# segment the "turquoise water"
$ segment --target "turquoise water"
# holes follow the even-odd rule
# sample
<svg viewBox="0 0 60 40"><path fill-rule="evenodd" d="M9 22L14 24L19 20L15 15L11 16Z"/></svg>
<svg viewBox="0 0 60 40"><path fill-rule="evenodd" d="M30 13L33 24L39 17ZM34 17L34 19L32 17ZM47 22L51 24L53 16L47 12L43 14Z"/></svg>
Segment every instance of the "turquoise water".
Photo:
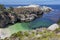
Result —
<svg viewBox="0 0 60 40"><path fill-rule="evenodd" d="M33 30L29 27L29 23L16 23L16 24L9 26L8 26L7 30L8 28L10 32L13 33L20 31L22 31Z"/></svg>

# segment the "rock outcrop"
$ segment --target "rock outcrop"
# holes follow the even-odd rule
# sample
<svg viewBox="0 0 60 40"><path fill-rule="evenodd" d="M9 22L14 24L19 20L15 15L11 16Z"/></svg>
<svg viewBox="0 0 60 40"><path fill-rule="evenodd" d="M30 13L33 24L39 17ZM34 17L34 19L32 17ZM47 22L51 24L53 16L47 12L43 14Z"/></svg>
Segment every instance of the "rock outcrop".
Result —
<svg viewBox="0 0 60 40"><path fill-rule="evenodd" d="M0 29L0 36L3 40L5 37L10 37L11 33L9 29Z"/></svg>
<svg viewBox="0 0 60 40"><path fill-rule="evenodd" d="M55 23L56 24L52 24L52 25L48 27L48 31L49 30L53 31L59 28L59 25Z"/></svg>
<svg viewBox="0 0 60 40"><path fill-rule="evenodd" d="M43 15L42 9L41 11L40 9L37 5L36 7L34 6L24 6L19 8L14 8L14 12L15 12L19 20L26 21L30 21L36 18L36 16L37 18L39 14L42 15Z"/></svg>
<svg viewBox="0 0 60 40"><path fill-rule="evenodd" d="M41 7L38 5L30 5L28 6L20 6L16 8L14 8L14 12L16 13L18 19L22 21L31 21L38 17L40 17L45 13L51 12L52 10L52 8L48 7L43 6L45 7Z"/></svg>
<svg viewBox="0 0 60 40"><path fill-rule="evenodd" d="M16 15L12 13L5 12L1 12L3 13L0 13L0 28L3 27L7 26L7 24L11 23L15 23L13 22L17 21Z"/></svg>

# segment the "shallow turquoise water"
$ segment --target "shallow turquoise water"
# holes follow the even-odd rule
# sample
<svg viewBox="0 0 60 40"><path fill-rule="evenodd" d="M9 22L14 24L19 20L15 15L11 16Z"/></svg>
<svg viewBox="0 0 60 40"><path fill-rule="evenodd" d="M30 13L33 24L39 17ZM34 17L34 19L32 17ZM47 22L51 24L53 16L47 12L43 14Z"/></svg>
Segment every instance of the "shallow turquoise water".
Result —
<svg viewBox="0 0 60 40"><path fill-rule="evenodd" d="M12 32L10 33L16 33L14 32L22 31L31 30L30 26L29 28L29 23L17 23L13 25L12 25L7 28L8 29Z"/></svg>

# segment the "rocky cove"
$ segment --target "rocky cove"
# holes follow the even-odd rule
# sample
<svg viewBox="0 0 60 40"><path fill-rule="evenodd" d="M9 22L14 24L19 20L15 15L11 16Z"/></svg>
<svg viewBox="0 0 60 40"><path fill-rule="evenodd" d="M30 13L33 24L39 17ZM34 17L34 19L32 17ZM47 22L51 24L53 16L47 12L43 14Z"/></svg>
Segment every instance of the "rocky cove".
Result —
<svg viewBox="0 0 60 40"><path fill-rule="evenodd" d="M5 7L1 5L0 8L0 37L3 38L11 36L10 35L19 31L23 31L32 30L32 28L30 27L33 27L28 25L31 25L29 23L37 19L38 18L40 18L44 15L42 14L47 14L53 11L53 9L49 7L45 6L32 5L26 6L19 6L15 8L11 7L9 8L5 8ZM32 25L33 25L33 24L32 23Z"/></svg>

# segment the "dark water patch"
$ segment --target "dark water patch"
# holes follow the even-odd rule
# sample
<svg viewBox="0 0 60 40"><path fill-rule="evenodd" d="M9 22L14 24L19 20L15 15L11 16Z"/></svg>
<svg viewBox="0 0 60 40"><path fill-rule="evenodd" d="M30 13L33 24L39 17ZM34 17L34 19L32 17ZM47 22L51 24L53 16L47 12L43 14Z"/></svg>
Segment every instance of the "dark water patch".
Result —
<svg viewBox="0 0 60 40"><path fill-rule="evenodd" d="M54 23L52 20L44 18L39 18L34 21L30 23L30 27L34 28L43 27L48 27Z"/></svg>
<svg viewBox="0 0 60 40"><path fill-rule="evenodd" d="M42 6L46 6L50 7L54 9L60 9L60 5L40 5Z"/></svg>

